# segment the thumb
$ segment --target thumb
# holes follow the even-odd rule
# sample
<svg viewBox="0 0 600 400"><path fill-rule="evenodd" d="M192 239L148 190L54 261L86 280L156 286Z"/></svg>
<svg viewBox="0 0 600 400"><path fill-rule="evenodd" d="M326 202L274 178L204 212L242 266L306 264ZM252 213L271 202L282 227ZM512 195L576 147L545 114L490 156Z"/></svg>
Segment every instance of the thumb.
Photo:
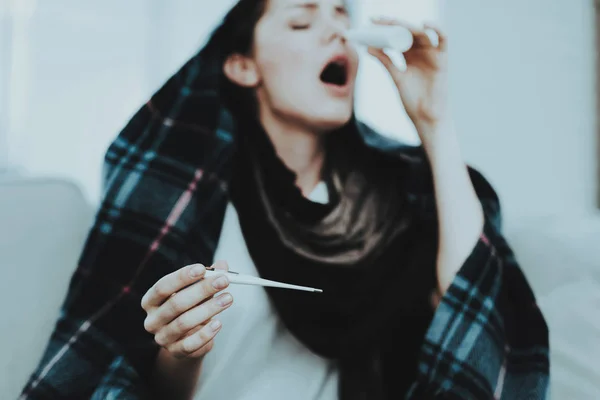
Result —
<svg viewBox="0 0 600 400"><path fill-rule="evenodd" d="M397 69L394 63L388 55L381 49L370 47L368 48L368 53L377 58L388 70L393 69Z"/></svg>
<svg viewBox="0 0 600 400"><path fill-rule="evenodd" d="M386 51L377 48L369 47L368 52L370 54L379 60L392 76L392 77L396 82L400 78L403 72L396 64L389 55L384 52Z"/></svg>
<svg viewBox="0 0 600 400"><path fill-rule="evenodd" d="M228 271L229 269L228 263L226 261L222 260L219 260L214 263L213 268L216 270L223 270Z"/></svg>

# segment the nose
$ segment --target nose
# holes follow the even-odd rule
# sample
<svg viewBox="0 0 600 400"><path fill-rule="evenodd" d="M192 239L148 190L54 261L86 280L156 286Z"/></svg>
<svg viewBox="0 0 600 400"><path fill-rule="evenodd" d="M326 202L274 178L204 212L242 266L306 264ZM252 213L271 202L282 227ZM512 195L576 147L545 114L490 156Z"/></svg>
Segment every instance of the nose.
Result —
<svg viewBox="0 0 600 400"><path fill-rule="evenodd" d="M332 19L327 22L324 32L323 36L323 40L324 44L328 44L333 42L339 40L343 43L347 42L345 36L346 26L341 20Z"/></svg>

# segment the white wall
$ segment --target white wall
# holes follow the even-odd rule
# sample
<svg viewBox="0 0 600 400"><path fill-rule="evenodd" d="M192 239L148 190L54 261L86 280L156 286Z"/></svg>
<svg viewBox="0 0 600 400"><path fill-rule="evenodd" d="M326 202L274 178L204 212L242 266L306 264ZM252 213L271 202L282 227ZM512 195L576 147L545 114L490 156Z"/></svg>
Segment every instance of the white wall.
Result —
<svg viewBox="0 0 600 400"><path fill-rule="evenodd" d="M234 4L236 0L172 0L168 2L160 0L146 0L146 6L148 13L148 21L151 26L146 31L149 47L147 53L147 68L149 76L148 85L153 87L161 84L198 50L202 47L209 35L225 14Z"/></svg>
<svg viewBox="0 0 600 400"><path fill-rule="evenodd" d="M15 18L13 35L15 52L13 56L10 99L9 160L12 164L24 168L33 174L63 176L71 178L81 184L90 198L98 197L103 151L130 115L145 99L146 70L142 67L145 60L145 37L147 20L144 14L144 0L108 0L91 4L73 0L39 1L31 0L13 1Z"/></svg>
<svg viewBox="0 0 600 400"><path fill-rule="evenodd" d="M519 224L524 218L550 216L571 211L579 213L594 208L595 174L593 44L593 0L505 0L498 2L475 0L370 0L359 2L363 22L368 15L389 14L415 22L435 18L437 6L445 4L444 22L450 38L451 98L457 128L467 160L482 170L500 192L509 225ZM28 18L21 18L16 31L18 49L13 65L16 75L12 82L10 145L10 161L35 173L69 176L82 184L89 198L95 200L99 195L102 158L106 147L135 110L194 52L234 0L180 0L167 2L158 0L51 1L20 0L15 3ZM409 140L417 140L385 72L376 62L366 58L358 85L358 114L382 130Z"/></svg>
<svg viewBox="0 0 600 400"><path fill-rule="evenodd" d="M7 60L11 43L11 25L8 13L8 7L5 0L0 0L0 173L8 165L8 140L7 136L8 124L8 96L9 68L10 62Z"/></svg>
<svg viewBox="0 0 600 400"><path fill-rule="evenodd" d="M103 157L107 147L131 116L159 86L195 52L206 35L234 0L181 0L168 2L157 0L108 0L83 2L75 0L57 0L51 1L19 0L12 11L17 15L13 34L16 51L13 58L10 91L10 125L8 130L9 162L35 175L67 176L77 182L92 202L96 202L100 195L100 182Z"/></svg>
<svg viewBox="0 0 600 400"><path fill-rule="evenodd" d="M466 158L484 172L501 194L509 226L521 224L525 219L569 213L580 213L594 208L596 184L600 178L596 174L595 110L594 103L595 85L594 70L594 16L592 0L511 0L493 1L471 0L450 0L446 6L445 17L450 39L452 101L457 129L460 133Z"/></svg>

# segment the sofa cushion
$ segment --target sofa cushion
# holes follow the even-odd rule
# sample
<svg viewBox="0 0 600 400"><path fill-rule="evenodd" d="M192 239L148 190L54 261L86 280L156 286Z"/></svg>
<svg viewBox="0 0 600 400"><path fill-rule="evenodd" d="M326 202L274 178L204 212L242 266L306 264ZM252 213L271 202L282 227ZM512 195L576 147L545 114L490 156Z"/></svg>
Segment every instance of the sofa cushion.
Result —
<svg viewBox="0 0 600 400"><path fill-rule="evenodd" d="M50 179L11 179L0 180L0 262L3 277L0 281L0 302L2 309L2 321L0 331L0 399L15 399L40 360L54 325L71 276L76 266L86 236L93 219L93 212L77 187L65 181Z"/></svg>
<svg viewBox="0 0 600 400"><path fill-rule="evenodd" d="M592 214L577 215L546 219L534 219L512 230L508 235L508 239L524 272L531 284L537 297L544 295L565 284L579 280L584 276L590 276L600 283L600 213L590 213Z"/></svg>
<svg viewBox="0 0 600 400"><path fill-rule="evenodd" d="M593 279L584 279L566 284L553 290L539 299L539 304L546 318L550 333L551 361L551 398L556 399L600 400L600 282Z"/></svg>

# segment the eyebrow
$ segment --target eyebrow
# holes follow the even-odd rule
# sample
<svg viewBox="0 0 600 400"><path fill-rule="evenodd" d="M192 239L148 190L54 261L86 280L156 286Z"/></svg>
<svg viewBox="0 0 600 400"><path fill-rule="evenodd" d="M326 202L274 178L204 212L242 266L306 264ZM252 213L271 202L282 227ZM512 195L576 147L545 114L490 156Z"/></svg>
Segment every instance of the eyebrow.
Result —
<svg viewBox="0 0 600 400"><path fill-rule="evenodd" d="M288 6L288 9L296 9L301 8L311 10L317 10L320 6L320 4L315 2L306 2L302 3L298 3L294 4ZM349 14L347 7L343 4L339 5L338 4L335 8L337 12L347 15Z"/></svg>
<svg viewBox="0 0 600 400"><path fill-rule="evenodd" d="M315 9L319 7L319 5L318 3L310 2L307 2L303 3L298 3L290 5L286 8L291 8L295 9L296 8L302 8Z"/></svg>

